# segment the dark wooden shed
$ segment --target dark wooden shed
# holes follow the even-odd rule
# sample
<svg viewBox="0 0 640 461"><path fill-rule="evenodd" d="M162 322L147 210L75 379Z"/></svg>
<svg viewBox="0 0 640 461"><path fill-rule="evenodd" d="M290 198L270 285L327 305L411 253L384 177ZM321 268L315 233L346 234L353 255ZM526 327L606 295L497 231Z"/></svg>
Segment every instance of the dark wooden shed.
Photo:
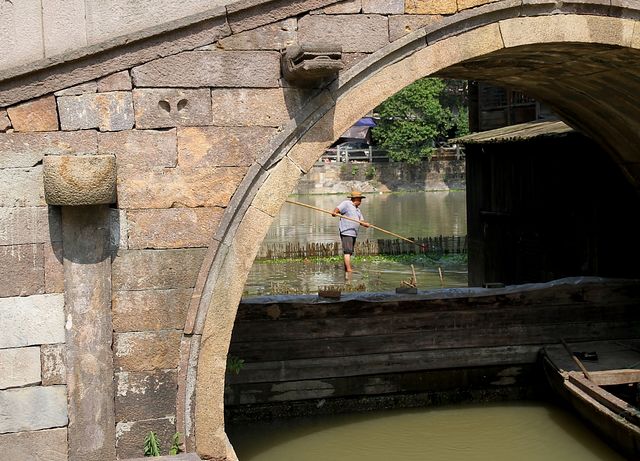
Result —
<svg viewBox="0 0 640 461"><path fill-rule="evenodd" d="M590 275L613 277L640 277L640 200L612 159L594 142L560 121L542 121L511 126L470 135L457 140L464 144L466 154L469 279L469 286L481 286L491 283L510 284L547 281L567 276Z"/></svg>

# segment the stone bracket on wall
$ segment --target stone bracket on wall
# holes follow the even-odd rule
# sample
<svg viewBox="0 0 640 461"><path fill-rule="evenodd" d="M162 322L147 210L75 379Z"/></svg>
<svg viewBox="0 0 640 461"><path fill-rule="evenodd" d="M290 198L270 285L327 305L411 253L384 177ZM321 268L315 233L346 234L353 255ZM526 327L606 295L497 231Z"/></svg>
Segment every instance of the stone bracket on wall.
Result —
<svg viewBox="0 0 640 461"><path fill-rule="evenodd" d="M116 202L116 164L115 155L49 155L44 157L43 164L43 171L45 200L48 205L75 206L110 204Z"/></svg>
<svg viewBox="0 0 640 461"><path fill-rule="evenodd" d="M304 43L290 46L286 48L282 54L281 60L283 76L292 85L304 88L317 87L336 75L344 66L342 59L342 45L321 43Z"/></svg>

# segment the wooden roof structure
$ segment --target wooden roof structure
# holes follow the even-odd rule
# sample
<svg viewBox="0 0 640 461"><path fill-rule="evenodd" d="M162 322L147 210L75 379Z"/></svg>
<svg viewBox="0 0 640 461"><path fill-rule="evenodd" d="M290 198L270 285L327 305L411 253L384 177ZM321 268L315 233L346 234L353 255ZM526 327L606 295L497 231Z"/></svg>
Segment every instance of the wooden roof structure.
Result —
<svg viewBox="0 0 640 461"><path fill-rule="evenodd" d="M474 144L492 144L523 141L540 137L557 137L569 134L576 131L561 120L540 120L516 125L512 125L492 130L474 133L454 139L451 141L467 145Z"/></svg>

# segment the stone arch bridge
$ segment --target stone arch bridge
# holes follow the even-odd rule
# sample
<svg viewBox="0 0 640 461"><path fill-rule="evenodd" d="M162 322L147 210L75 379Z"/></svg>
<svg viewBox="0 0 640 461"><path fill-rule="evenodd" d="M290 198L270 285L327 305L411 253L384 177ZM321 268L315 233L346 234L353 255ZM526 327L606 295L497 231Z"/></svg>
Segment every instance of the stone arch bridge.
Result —
<svg viewBox="0 0 640 461"><path fill-rule="evenodd" d="M0 406L0 450L9 459L101 461L137 456L145 432L185 433L187 450L208 459L234 459L224 431L223 399L226 356L236 310L258 245L289 192L332 142L357 119L403 87L424 76L468 78L517 87L550 104L566 122L594 139L608 152L637 190L640 186L640 5L634 0L244 0L236 2L184 2L179 12L168 2L70 2L66 9L52 0L0 4L0 33L7 48L0 59ZM341 53L342 70L320 80L312 70L289 69L282 49L294 44L311 53Z"/></svg>

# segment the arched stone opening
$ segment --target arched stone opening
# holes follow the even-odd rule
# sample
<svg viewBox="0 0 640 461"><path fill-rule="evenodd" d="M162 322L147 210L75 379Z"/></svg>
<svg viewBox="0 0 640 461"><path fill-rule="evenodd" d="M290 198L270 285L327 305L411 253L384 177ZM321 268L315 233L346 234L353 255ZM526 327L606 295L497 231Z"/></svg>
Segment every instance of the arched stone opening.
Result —
<svg viewBox="0 0 640 461"><path fill-rule="evenodd" d="M632 98L639 84L634 76L640 66L640 27L635 20L595 16L559 15L551 16L490 20L476 28L430 41L426 30L418 31L373 54L345 73L329 88L322 91L270 146L265 157L249 171L231 203L202 268L188 318L181 350L182 364L178 402L179 428L185 428L190 447L206 458L233 457L224 430L224 381L227 352L237 308L246 278L261 241L273 218L301 175L309 169L328 145L362 115L413 81L426 76L439 76L480 79L520 87L550 104L572 125L590 135L607 149L637 187L640 174L640 157L633 147L637 142L639 117Z"/></svg>

